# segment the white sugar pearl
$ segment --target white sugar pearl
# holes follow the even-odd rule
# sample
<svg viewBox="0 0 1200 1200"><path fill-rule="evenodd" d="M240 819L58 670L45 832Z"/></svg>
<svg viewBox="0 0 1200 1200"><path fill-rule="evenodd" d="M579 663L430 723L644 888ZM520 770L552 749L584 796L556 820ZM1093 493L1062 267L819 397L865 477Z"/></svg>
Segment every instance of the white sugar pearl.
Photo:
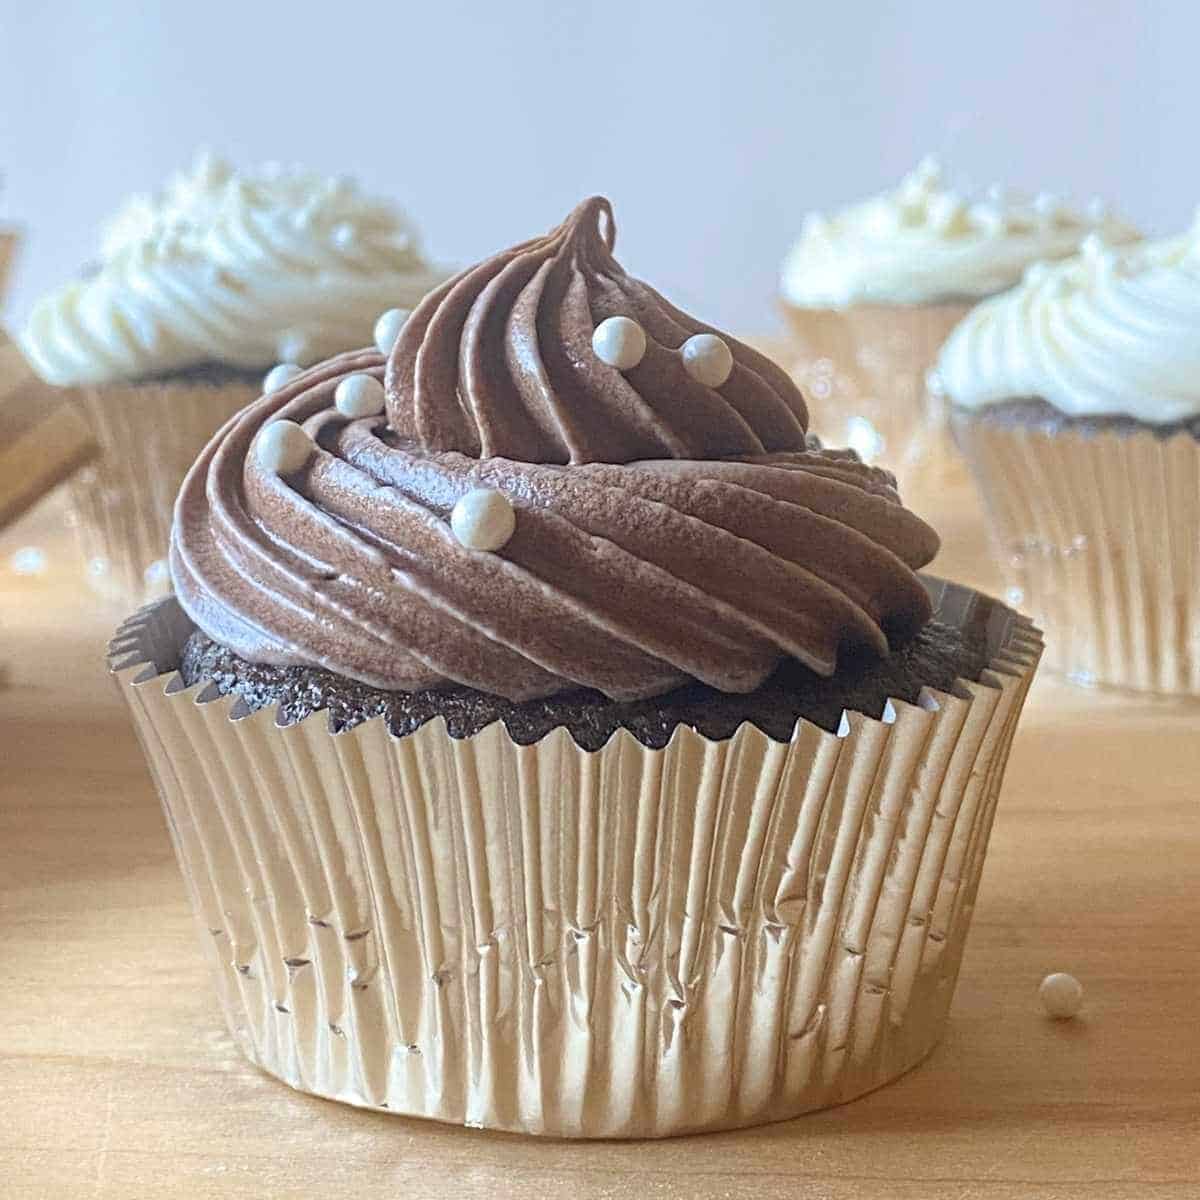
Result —
<svg viewBox="0 0 1200 1200"><path fill-rule="evenodd" d="M1079 981L1072 975L1065 973L1054 973L1045 977L1039 988L1039 997L1044 1008L1048 1015L1057 1019L1068 1019L1074 1017L1081 1007L1083 996L1083 988Z"/></svg>
<svg viewBox="0 0 1200 1200"><path fill-rule="evenodd" d="M470 550L497 551L507 544L515 531L516 515L510 500L501 492L488 488L476 488L463 495L454 506L450 520L451 528L458 541Z"/></svg>
<svg viewBox="0 0 1200 1200"><path fill-rule="evenodd" d="M382 313L375 323L373 331L374 342L379 351L386 356L391 353L402 329L410 314L408 310L397 308L393 308Z"/></svg>
<svg viewBox="0 0 1200 1200"><path fill-rule="evenodd" d="M1000 235L1006 230L1006 216L1002 207L994 203L980 202L970 206L968 213L969 220L972 225L986 235Z"/></svg>
<svg viewBox="0 0 1200 1200"><path fill-rule="evenodd" d="M300 469L307 461L315 448L313 440L301 426L290 420L280 419L271 422L258 434L255 445L256 460L264 469L280 474L288 474Z"/></svg>
<svg viewBox="0 0 1200 1200"><path fill-rule="evenodd" d="M966 232L968 228L967 206L961 196L948 190L932 198L928 207L928 217L930 225L936 230L949 234Z"/></svg>
<svg viewBox="0 0 1200 1200"><path fill-rule="evenodd" d="M303 332L296 330L287 330L282 332L278 339L276 348L280 361L301 363L308 359L308 338Z"/></svg>
<svg viewBox="0 0 1200 1200"><path fill-rule="evenodd" d="M697 334L686 340L680 349L683 365L688 374L698 382L712 388L721 387L728 379L733 369L733 358L728 346L720 337L712 334Z"/></svg>
<svg viewBox="0 0 1200 1200"><path fill-rule="evenodd" d="M646 335L639 323L627 317L615 316L603 320L593 331L592 345L596 356L603 362L620 370L628 370L638 365L644 356L646 348Z"/></svg>
<svg viewBox="0 0 1200 1200"><path fill-rule="evenodd" d="M291 362L282 362L273 367L266 375L263 380L264 395L278 390L302 373L302 368Z"/></svg>
<svg viewBox="0 0 1200 1200"><path fill-rule="evenodd" d="M356 244L358 236L356 228L350 222L340 222L333 227L331 234L331 239L335 247L344 251L352 249Z"/></svg>
<svg viewBox="0 0 1200 1200"><path fill-rule="evenodd" d="M339 382L334 393L334 403L339 412L348 417L357 418L376 416L385 410L385 392L382 383L371 375L359 373L351 375Z"/></svg>

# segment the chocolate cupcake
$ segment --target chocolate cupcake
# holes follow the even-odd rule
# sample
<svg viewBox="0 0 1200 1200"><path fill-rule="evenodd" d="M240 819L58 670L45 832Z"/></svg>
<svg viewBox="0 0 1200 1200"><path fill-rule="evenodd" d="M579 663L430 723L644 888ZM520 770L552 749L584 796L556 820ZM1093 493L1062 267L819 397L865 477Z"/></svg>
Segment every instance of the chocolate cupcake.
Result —
<svg viewBox="0 0 1200 1200"><path fill-rule="evenodd" d="M570 1136L644 1136L753 1124L852 1098L903 1073L933 1048L946 1020L1007 752L1040 645L1030 624L999 603L916 573L937 550L936 534L901 505L889 474L809 442L805 401L785 373L753 350L687 316L616 263L611 207L598 197L582 203L559 228L468 269L426 297L387 350L346 353L300 374L232 420L202 453L180 493L170 553L176 597L145 609L123 626L110 651L158 781L236 1036L249 1058L297 1088L366 1106L495 1128Z"/></svg>
<svg viewBox="0 0 1200 1200"><path fill-rule="evenodd" d="M847 442L868 457L881 457L906 481L921 476L910 468L929 463L944 425L939 396L927 396L926 377L948 332L975 304L1014 285L1030 263L1072 255L1088 235L1098 232L1112 243L1134 240L1138 232L1111 217L1097 200L1081 213L1047 192L1029 201L997 185L974 197L947 186L937 159L926 158L894 188L829 216L811 214L784 264L781 280L782 305L798 344L797 373L815 406L814 427L822 437Z"/></svg>
<svg viewBox="0 0 1200 1200"><path fill-rule="evenodd" d="M1047 629L1049 665L1074 680L1172 695L1200 695L1200 329L1200 223L1188 236L1117 249L1094 237L1075 260L1032 268L1020 286L975 310L949 338L938 366L939 381L954 404L954 428L980 488L1013 600L1028 606Z"/></svg>
<svg viewBox="0 0 1200 1200"><path fill-rule="evenodd" d="M75 512L88 576L97 590L128 603L163 591L168 583L165 559L173 503L186 470L215 431L262 392L264 376L276 363L286 364L272 379L371 338L372 324L384 308L410 308L447 273L431 267L419 253L414 230L397 208L365 196L348 180L270 166L245 175L204 153L190 172L176 176L161 195L133 197L105 228L97 267L39 301L21 338L26 357L45 382L71 391L102 452L98 460L71 481Z"/></svg>

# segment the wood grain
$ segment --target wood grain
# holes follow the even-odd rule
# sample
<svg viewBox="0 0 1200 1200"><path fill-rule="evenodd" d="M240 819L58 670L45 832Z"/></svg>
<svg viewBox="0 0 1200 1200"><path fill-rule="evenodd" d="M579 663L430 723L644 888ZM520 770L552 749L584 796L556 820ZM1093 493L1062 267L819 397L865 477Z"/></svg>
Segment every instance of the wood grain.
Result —
<svg viewBox="0 0 1200 1200"><path fill-rule="evenodd" d="M6 533L0 543L0 657L8 661L0 705L0 1002L0 1195L25 1200L352 1196L359 1200L401 1196L629 1198L892 1198L896 1200L1189 1197L1200 1196L1200 1037L1196 1001L1200 969L1200 809L1200 707L1078 691L1048 678L1039 679L1010 764L948 1037L928 1062L897 1083L846 1107L753 1131L644 1144L540 1142L355 1111L291 1092L241 1061L221 1024L157 802L125 715L100 663L104 640L120 615L85 593L57 501L52 499ZM915 502L941 527L946 545L939 567L948 575L994 589L972 495L961 484ZM1045 972L1075 972L1087 989L1082 1018L1057 1024L1040 1016L1035 990ZM43 574L20 576L11 567L12 552L29 542L45 548L49 561Z"/></svg>

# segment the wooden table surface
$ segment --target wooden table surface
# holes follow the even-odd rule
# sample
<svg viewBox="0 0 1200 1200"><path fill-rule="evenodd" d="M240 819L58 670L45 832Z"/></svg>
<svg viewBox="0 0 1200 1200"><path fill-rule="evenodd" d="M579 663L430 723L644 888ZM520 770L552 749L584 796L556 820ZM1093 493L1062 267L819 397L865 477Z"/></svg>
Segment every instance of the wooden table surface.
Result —
<svg viewBox="0 0 1200 1200"><path fill-rule="evenodd" d="M0 537L0 658L7 661L0 701L0 1097L0 1196L43 1200L244 1197L559 1197L898 1198L1179 1198L1200 1196L1200 1015L1200 707L1078 691L1044 676L1037 682L1012 756L947 1039L926 1063L895 1084L841 1108L756 1130L654 1143L546 1143L358 1111L296 1094L242 1062L221 1023L155 795L123 709L101 666L102 645L117 617L80 584L59 501L53 498ZM972 494L953 486L931 513L944 535L942 573L994 589ZM1039 1012L1036 985L1051 970L1070 970L1087 989L1081 1018L1052 1023ZM44 570L22 575L12 556L27 544L45 550Z"/></svg>

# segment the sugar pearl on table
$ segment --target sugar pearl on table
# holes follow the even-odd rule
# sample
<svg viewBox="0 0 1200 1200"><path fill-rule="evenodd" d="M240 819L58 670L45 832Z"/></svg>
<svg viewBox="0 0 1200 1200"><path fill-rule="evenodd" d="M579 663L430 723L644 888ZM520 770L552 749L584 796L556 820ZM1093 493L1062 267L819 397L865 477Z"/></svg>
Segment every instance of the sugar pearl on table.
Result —
<svg viewBox="0 0 1200 1200"><path fill-rule="evenodd" d="M357 418L376 416L385 410L385 394L383 384L372 375L357 373L347 377L337 384L334 394L334 403L339 412L348 417Z"/></svg>
<svg viewBox="0 0 1200 1200"><path fill-rule="evenodd" d="M390 354L395 345L400 333L410 314L408 310L397 308L392 308L382 313L376 321L373 330L373 338L376 346L380 352L386 356Z"/></svg>
<svg viewBox="0 0 1200 1200"><path fill-rule="evenodd" d="M288 474L298 470L305 464L315 448L315 444L307 432L297 423L286 419L278 419L270 423L258 434L255 445L256 461L266 470L279 474Z"/></svg>
<svg viewBox="0 0 1200 1200"><path fill-rule="evenodd" d="M1068 1019L1077 1015L1082 1003L1083 987L1075 977L1067 973L1053 973L1044 978L1039 988L1039 997L1047 1015L1057 1019Z"/></svg>
<svg viewBox="0 0 1200 1200"><path fill-rule="evenodd" d="M593 351L602 362L620 370L628 370L638 365L644 356L646 348L646 335L639 323L627 317L615 316L604 320L594 329L592 341Z"/></svg>
<svg viewBox="0 0 1200 1200"><path fill-rule="evenodd" d="M264 395L280 389L302 372L302 368L296 364L288 362L282 362L273 367L266 375L263 380Z"/></svg>
<svg viewBox="0 0 1200 1200"><path fill-rule="evenodd" d="M720 337L708 333L695 335L686 340L680 349L683 365L688 374L698 382L712 388L721 387L728 379L733 369L733 358L728 346Z"/></svg>
<svg viewBox="0 0 1200 1200"><path fill-rule="evenodd" d="M458 541L466 548L492 552L499 550L509 541L515 530L516 515L510 500L501 492L488 488L476 488L463 495L454 506L450 519L451 529Z"/></svg>

